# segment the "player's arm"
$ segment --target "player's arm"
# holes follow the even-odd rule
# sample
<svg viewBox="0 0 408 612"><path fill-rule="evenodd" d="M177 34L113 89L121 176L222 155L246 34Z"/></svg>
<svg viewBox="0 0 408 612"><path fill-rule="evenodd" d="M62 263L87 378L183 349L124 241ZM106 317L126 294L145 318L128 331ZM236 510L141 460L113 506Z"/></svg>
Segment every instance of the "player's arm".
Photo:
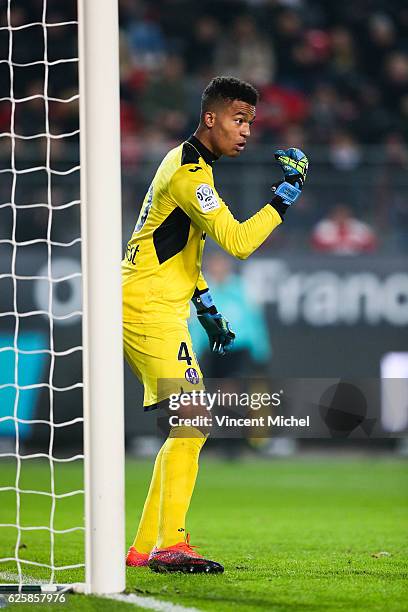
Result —
<svg viewBox="0 0 408 612"><path fill-rule="evenodd" d="M208 287L201 289L197 287L192 297L192 301L197 311L197 317L207 334L209 339L210 351L223 355L232 349L235 338L235 334L230 327L229 323L221 313L219 313L214 303ZM202 273L200 276L203 279Z"/></svg>
<svg viewBox="0 0 408 612"><path fill-rule="evenodd" d="M235 334L230 328L229 323L217 309L214 304L208 285L201 271L198 279L196 288L192 297L192 301L196 309L198 319L208 335L210 347L211 351L222 355L231 350L235 338Z"/></svg>
<svg viewBox="0 0 408 612"><path fill-rule="evenodd" d="M285 180L274 186L274 196L272 200L246 221L240 222L233 216L228 207L219 196L212 184L210 176L203 170L191 174L187 165L180 168L174 175L170 184L171 194L177 203L198 227L210 235L226 252L240 259L245 259L256 250L282 221L287 208L299 197L307 170L307 158L298 150L292 150L302 155L305 161L303 178L290 164L290 150L277 152L276 158L284 172ZM300 169L300 161L295 161L297 165ZM289 175L294 171L293 177Z"/></svg>
<svg viewBox="0 0 408 612"><path fill-rule="evenodd" d="M240 259L245 259L253 252L282 221L281 215L269 205L265 206L252 217L245 222L241 223L233 217L228 207L219 196L211 183L211 179L206 173L202 172L202 177L200 171L187 175L188 170L186 166L182 166L175 174L172 179L170 188L173 198L189 217L195 225L204 231L210 236L228 253Z"/></svg>

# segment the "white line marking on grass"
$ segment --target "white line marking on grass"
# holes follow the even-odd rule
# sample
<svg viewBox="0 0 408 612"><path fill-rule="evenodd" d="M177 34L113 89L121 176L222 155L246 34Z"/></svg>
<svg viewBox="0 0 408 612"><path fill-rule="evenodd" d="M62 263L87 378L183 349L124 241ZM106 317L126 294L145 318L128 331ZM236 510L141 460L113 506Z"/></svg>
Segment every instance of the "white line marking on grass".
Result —
<svg viewBox="0 0 408 612"><path fill-rule="evenodd" d="M115 594L103 595L100 597L113 600L159 612L201 612L197 608L187 607L178 604L174 604L170 602L156 599L152 597L148 597L140 596L132 593L130 594ZM6 571L0 573L0 579L11 583L18 584L20 579L19 574ZM21 576L23 584L48 584L48 581L37 578L23 573Z"/></svg>
<svg viewBox="0 0 408 612"><path fill-rule="evenodd" d="M71 590L71 585L50 583L49 580L42 579L22 573L21 576L21 585L30 585L41 586L41 593L57 593L55 592L63 593ZM15 586L16 585L20 586L20 577L18 573L5 571L0 573L0 581L5 580L7 584Z"/></svg>
<svg viewBox="0 0 408 612"><path fill-rule="evenodd" d="M201 612L196 608L186 607L166 601L156 599L152 597L146 597L133 594L125 595L127 594L118 594L116 595L107 595L102 597L104 597L125 603L132 604L136 606L145 608L159 612Z"/></svg>
<svg viewBox="0 0 408 612"><path fill-rule="evenodd" d="M0 573L0 580L4 580L8 582L19 583L20 577L18 573L14 573L6 571ZM24 574L21 575L23 584L47 584L50 582L35 577Z"/></svg>

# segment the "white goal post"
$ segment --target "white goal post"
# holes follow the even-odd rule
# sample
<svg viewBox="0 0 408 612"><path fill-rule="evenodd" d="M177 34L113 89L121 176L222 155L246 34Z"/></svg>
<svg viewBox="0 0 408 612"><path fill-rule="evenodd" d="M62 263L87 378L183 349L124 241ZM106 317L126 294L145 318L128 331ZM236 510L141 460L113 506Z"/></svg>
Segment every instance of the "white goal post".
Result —
<svg viewBox="0 0 408 612"><path fill-rule="evenodd" d="M85 530L86 552L85 559L86 593L107 593L120 592L125 589L124 543L124 435L121 277L120 272L121 250L121 216L119 71L118 0L78 0L80 121L82 265L83 281L83 332L85 504Z"/></svg>

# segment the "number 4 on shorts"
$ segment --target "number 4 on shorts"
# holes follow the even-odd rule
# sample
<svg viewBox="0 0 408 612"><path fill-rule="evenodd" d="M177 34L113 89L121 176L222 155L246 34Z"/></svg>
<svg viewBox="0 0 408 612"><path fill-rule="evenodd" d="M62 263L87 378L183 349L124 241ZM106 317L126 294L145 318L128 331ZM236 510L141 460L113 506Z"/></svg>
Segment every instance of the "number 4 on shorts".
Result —
<svg viewBox="0 0 408 612"><path fill-rule="evenodd" d="M178 355L178 360L181 361L186 361L189 366L191 365L192 361L192 359L188 351L188 348L186 342L181 342L180 345Z"/></svg>

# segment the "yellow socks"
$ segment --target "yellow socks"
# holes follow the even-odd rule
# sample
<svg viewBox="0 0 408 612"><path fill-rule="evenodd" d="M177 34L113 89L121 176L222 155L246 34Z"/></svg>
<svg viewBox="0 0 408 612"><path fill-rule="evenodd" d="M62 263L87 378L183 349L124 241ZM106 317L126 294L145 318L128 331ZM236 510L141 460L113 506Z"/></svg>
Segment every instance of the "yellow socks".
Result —
<svg viewBox="0 0 408 612"><path fill-rule="evenodd" d="M158 548L168 547L181 541L185 538L185 520L195 483L198 470L198 459L200 451L207 437L195 427L173 427L168 438L161 448L156 458L152 478L135 539L133 545L138 552L149 553L156 544Z"/></svg>
<svg viewBox="0 0 408 612"><path fill-rule="evenodd" d="M133 545L138 552L146 553L150 553L155 544L157 539L159 515L160 495L162 460L163 452L165 447L165 443L161 448L156 458L152 477L147 497L144 506L142 516L140 520L138 530Z"/></svg>
<svg viewBox="0 0 408 612"><path fill-rule="evenodd" d="M198 469L198 459L200 451L207 437L194 427L179 426L172 429L168 438L162 448L161 467L160 508L159 513L157 547L164 548L175 544L185 539L185 520L194 488Z"/></svg>

